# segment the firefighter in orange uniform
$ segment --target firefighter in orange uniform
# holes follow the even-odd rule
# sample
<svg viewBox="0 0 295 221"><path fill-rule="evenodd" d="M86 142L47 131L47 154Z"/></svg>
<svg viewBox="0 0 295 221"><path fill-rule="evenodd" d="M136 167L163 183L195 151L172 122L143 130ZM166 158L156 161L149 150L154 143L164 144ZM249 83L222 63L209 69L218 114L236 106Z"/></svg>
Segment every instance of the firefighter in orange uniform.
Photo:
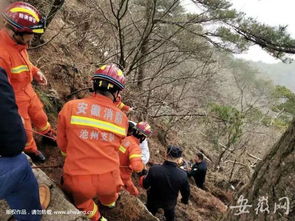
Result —
<svg viewBox="0 0 295 221"><path fill-rule="evenodd" d="M142 161L141 149L139 145L151 132L151 128L149 124L145 122L140 122L137 124L131 121L129 121L128 135L123 141L119 149L120 165L120 171L122 180L127 191L131 194L136 196L140 193L133 183L131 178L132 172L140 172L144 169L144 165Z"/></svg>
<svg viewBox="0 0 295 221"><path fill-rule="evenodd" d="M127 105L122 102L122 97L119 93L119 95L115 102L114 102L116 106L120 109L125 113L127 114L128 113L134 110L133 109L133 108Z"/></svg>
<svg viewBox="0 0 295 221"><path fill-rule="evenodd" d="M32 134L32 124L39 132L53 137L56 133L52 130L47 117L43 109L43 105L34 90L31 83L33 79L42 85L47 85L47 79L39 69L30 62L27 49L35 34L39 34L44 33L45 21L35 7L25 2L16 2L9 5L2 15L5 27L0 30L0 66L5 69L9 80L14 90L19 111L20 114L24 120L27 137L25 152L32 157L32 160L40 162L44 162L46 157L38 150Z"/></svg>
<svg viewBox="0 0 295 221"><path fill-rule="evenodd" d="M107 220L101 216L95 203L92 199L97 197L102 204L111 208L115 206L115 203L118 197L118 191L124 186L120 177L118 150L122 141L126 136L128 128L128 120L126 116L114 103L114 101L120 92L125 86L125 78L121 70L114 64L101 66L92 77L93 83L93 89L94 93L90 96L85 98L71 101L65 104L58 116L57 137L57 143L62 152L65 157L65 161L63 171L63 186L64 190L72 195L77 208L86 212L91 220Z"/></svg>

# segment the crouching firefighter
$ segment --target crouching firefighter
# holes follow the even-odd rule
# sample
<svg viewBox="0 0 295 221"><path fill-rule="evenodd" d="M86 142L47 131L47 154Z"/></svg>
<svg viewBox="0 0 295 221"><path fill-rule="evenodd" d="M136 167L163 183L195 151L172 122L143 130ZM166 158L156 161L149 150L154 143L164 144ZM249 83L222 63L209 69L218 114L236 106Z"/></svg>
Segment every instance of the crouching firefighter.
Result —
<svg viewBox="0 0 295 221"><path fill-rule="evenodd" d="M133 171L138 173L144 169L144 165L142 161L142 157L141 150L139 144L145 140L147 136L151 133L151 128L149 124L145 122L140 122L136 124L129 120L128 136L123 140L122 144L119 149L120 165L120 171L122 180L124 184L125 189L131 194L136 196L140 193L133 183L131 177ZM144 125L144 127L141 126Z"/></svg>
<svg viewBox="0 0 295 221"><path fill-rule="evenodd" d="M119 93L125 86L125 78L122 71L114 64L101 66L92 77L93 85L93 94L85 98L77 100L72 100L65 104L58 116L58 128L57 143L63 154L66 155L63 171L63 189L70 194L73 198L75 206L88 214L88 218L94 221L101 220L106 220L100 213L96 204L93 200L96 196L101 204L111 208L115 206L115 203L118 197L118 191L124 186L120 177L118 148L127 134L128 126L128 120L126 116L114 103Z"/></svg>

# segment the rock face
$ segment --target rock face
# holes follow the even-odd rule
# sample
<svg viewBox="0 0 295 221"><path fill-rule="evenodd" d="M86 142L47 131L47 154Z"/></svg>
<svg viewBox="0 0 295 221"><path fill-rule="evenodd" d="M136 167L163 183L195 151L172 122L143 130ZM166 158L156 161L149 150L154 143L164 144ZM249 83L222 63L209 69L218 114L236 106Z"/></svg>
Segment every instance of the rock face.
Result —
<svg viewBox="0 0 295 221"><path fill-rule="evenodd" d="M295 121L294 120L288 129L261 162L257 166L253 175L248 185L243 188L238 194L232 206L238 206L231 209L228 214L224 217L223 221L247 221L251 220L260 221L274 221L278 220L283 221L291 221L295 220L295 205L294 203L295 197Z"/></svg>
<svg viewBox="0 0 295 221"><path fill-rule="evenodd" d="M38 169L33 169L33 171L37 179L39 184L42 183L47 184L50 188L51 195L51 199L48 209L47 207L47 212L48 214L43 215L42 220L43 221L78 221L89 220L67 200L64 194L58 186L54 183L52 181L42 170ZM6 210L9 209L9 208L5 201L1 200L0 203L0 220L3 221L7 220L10 216L9 214L6 214Z"/></svg>

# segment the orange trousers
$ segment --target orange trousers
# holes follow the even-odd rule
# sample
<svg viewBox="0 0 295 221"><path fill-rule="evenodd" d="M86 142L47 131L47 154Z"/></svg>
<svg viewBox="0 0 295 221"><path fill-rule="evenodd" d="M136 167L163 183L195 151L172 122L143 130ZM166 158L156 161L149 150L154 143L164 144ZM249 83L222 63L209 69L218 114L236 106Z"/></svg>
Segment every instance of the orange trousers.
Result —
<svg viewBox="0 0 295 221"><path fill-rule="evenodd" d="M18 97L16 94L16 102L18 106L19 112L20 114L23 118L24 119L27 138L27 142L25 148L25 152L36 152L37 150L37 146L33 137L32 126L39 132L44 134L48 132L51 128L46 114L43 109L43 105L37 95L34 93L33 95L29 97L27 95L27 99L18 99Z"/></svg>
<svg viewBox="0 0 295 221"><path fill-rule="evenodd" d="M64 174L63 178L63 182L62 186L64 190L70 194L73 198L75 206L80 210L84 211L90 220L97 221L101 216L97 206L93 199L97 197L101 204L108 206L114 204L118 198L118 193L121 189L123 185L120 175L119 168L118 169L104 174L94 175L73 175Z"/></svg>
<svg viewBox="0 0 295 221"><path fill-rule="evenodd" d="M137 189L132 181L131 177L128 179L122 179L123 183L124 183L124 187L131 195L138 196L139 194L139 193L138 189Z"/></svg>

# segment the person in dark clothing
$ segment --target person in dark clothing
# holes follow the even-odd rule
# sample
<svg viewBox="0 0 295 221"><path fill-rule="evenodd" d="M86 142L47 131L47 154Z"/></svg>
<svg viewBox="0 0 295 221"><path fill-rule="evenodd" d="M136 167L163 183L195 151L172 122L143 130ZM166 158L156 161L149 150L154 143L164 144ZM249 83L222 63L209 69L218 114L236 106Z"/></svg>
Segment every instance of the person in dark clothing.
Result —
<svg viewBox="0 0 295 221"><path fill-rule="evenodd" d="M182 153L181 148L174 146L168 146L167 150L167 154L165 162L161 165L153 165L150 169L146 177L143 176L141 179L142 186L147 189L147 208L154 216L160 208L164 209L164 214L167 221L173 221L175 217L175 207L177 203L177 198L180 190L182 196L181 203L188 204L190 192L190 189L186 172L181 169L177 167L177 160L181 157Z"/></svg>
<svg viewBox="0 0 295 221"><path fill-rule="evenodd" d="M6 72L0 67L0 199L3 199L7 201L13 215L9 220L28 221L37 221L41 220L41 215L36 215L32 214L32 210L42 210L40 203L39 197L38 184L26 157L22 152L25 146L26 140L26 135L22 121L18 111L13 90L7 78Z"/></svg>
<svg viewBox="0 0 295 221"><path fill-rule="evenodd" d="M206 174L207 169L207 165L205 161L202 153L197 153L195 159L195 163L190 171L188 171L188 176L191 177L191 175L194 179L197 186L198 187L202 189L204 189L204 185Z"/></svg>

